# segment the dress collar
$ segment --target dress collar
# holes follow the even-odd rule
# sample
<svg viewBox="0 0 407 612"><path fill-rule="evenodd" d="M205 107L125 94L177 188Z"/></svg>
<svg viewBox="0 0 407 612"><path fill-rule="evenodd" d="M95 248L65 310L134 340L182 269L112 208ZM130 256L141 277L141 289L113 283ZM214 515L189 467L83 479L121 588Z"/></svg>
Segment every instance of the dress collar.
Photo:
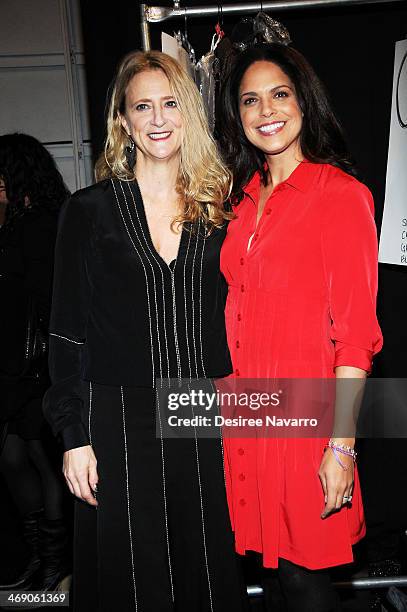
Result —
<svg viewBox="0 0 407 612"><path fill-rule="evenodd" d="M282 185L286 184L304 193L308 191L311 186L320 165L310 162L307 160L303 160L294 170L287 179L277 186L281 188ZM245 187L243 188L243 192L253 198L258 193L260 186L260 182L261 180L259 171L256 171Z"/></svg>

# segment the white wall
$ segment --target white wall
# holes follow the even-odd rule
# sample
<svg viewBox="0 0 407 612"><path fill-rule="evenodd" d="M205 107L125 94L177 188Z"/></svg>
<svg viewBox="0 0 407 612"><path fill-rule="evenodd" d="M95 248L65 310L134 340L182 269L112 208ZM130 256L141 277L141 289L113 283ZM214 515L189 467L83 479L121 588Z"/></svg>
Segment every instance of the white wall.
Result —
<svg viewBox="0 0 407 612"><path fill-rule="evenodd" d="M92 165L83 48L78 0L2 0L0 15L0 133L25 132L39 139L55 157L58 166L70 190L74 191L93 182L93 170Z"/></svg>

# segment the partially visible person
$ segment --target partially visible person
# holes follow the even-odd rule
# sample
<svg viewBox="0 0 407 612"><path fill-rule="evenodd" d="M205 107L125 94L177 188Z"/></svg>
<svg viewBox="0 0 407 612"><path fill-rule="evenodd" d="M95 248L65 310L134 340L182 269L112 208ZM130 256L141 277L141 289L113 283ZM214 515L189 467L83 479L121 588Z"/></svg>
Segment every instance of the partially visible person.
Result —
<svg viewBox="0 0 407 612"><path fill-rule="evenodd" d="M69 193L51 155L39 141L29 135L14 133L0 137L0 348L0 390L1 394L0 415L1 442L0 449L0 472L21 517L23 536L27 549L27 561L22 568L16 568L16 575L0 585L2 589L24 589L53 590L69 572L69 560L66 553L68 533L63 508L63 488L50 460L46 440L48 427L42 415L42 398L49 384L47 364L47 339L53 270L53 255L55 244L59 209Z"/></svg>
<svg viewBox="0 0 407 612"><path fill-rule="evenodd" d="M359 388L371 368L372 360L383 344L375 310L377 287L377 239L370 191L356 179L344 139L321 82L304 57L294 49L278 43L255 45L240 55L226 80L222 100L222 146L227 163L234 175L235 219L230 222L221 255L221 267L229 286L226 310L226 324L235 377L274 379L361 379L353 383ZM238 553L243 555L248 549L261 554L264 567L275 569L285 602L278 610L320 612L337 611L339 604L326 569L353 561L352 547L365 533L362 499L355 460L353 431L349 430L347 438L260 438L226 440L225 464L229 505Z"/></svg>
<svg viewBox="0 0 407 612"><path fill-rule="evenodd" d="M5 221L7 206L7 198L4 179L0 176L0 228L1 228Z"/></svg>

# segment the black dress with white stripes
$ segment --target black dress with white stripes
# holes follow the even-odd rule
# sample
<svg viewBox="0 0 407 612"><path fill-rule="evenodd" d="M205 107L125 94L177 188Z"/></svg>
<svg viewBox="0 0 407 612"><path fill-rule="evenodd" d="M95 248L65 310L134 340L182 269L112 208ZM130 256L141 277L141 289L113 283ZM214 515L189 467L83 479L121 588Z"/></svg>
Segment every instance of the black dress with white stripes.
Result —
<svg viewBox="0 0 407 612"><path fill-rule="evenodd" d="M224 309L227 287L219 268L220 250L227 228L206 232L202 223L183 227L177 258L168 266L155 249L150 236L142 199L137 183L107 179L72 196L61 213L56 251L54 289L50 328L50 369L52 384L44 399L44 413L65 450L92 444L98 463L98 510L78 500L75 506L74 568L74 609L109 611L116 609L143 612L206 612L241 611L241 592L235 564L233 540L227 509L222 462L222 445L219 439L165 439L156 436L156 412L155 389L159 381L175 378L189 379L227 376L232 370L226 339Z"/></svg>

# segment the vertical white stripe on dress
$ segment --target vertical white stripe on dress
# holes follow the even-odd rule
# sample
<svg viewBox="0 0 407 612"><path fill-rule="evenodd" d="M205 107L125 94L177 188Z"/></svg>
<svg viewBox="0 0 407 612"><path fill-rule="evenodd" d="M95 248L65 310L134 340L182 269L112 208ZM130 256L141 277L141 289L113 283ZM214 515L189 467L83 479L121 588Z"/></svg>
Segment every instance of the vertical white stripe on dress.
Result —
<svg viewBox="0 0 407 612"><path fill-rule="evenodd" d="M124 449L125 464L126 480L126 491L127 511L129 535L130 550L131 560L132 576L135 610L137 612L138 609L137 592L135 576L134 557L133 544L132 527L130 507L129 479L128 462L127 441L126 426L125 403L123 386L120 386L122 410L123 427Z"/></svg>
<svg viewBox="0 0 407 612"><path fill-rule="evenodd" d="M185 327L186 341L188 362L189 376L190 380L192 375L191 364L190 350L189 341L188 316L187 311L187 302L186 279L186 268L191 240L192 231L190 228L189 232L189 236L186 254L184 261L183 277L184 299L184 307L185 311L184 315L185 321Z"/></svg>
<svg viewBox="0 0 407 612"><path fill-rule="evenodd" d="M92 406L93 391L92 387L92 383L90 380L89 385L89 404L88 425L88 430L90 445L92 446L91 422Z"/></svg>
<svg viewBox="0 0 407 612"><path fill-rule="evenodd" d="M202 528L203 546L205 563L205 567L208 585L209 600L210 604L210 608L211 612L213 612L213 606L212 591L208 560L206 538L205 520L203 502L200 466L198 441L196 433L196 427L194 427L195 451L196 455L196 459L198 482L200 501L201 520ZM193 416L195 416L192 403L191 401L191 408Z"/></svg>
<svg viewBox="0 0 407 612"><path fill-rule="evenodd" d="M202 283L203 263L204 253L206 241L206 236L203 236L202 247L200 262L199 290L199 338L200 356L202 372L202 376L206 379L206 374L204 364L203 354L202 333Z"/></svg>
<svg viewBox="0 0 407 612"><path fill-rule="evenodd" d="M208 587L208 591L210 607L211 612L213 612L213 605L212 590L207 551L205 518L202 489L198 441L196 432L196 428L194 425L194 435L196 462L197 470L201 519L203 546L205 565ZM196 377L199 378L198 369L198 364L196 346L196 339L195 334L196 330L195 323L195 301L194 297L195 287L194 278L195 274L195 263L201 225L201 220L199 220L196 232L196 239L192 265L191 278L191 291L192 313L192 331L194 351L194 356ZM195 415L192 403L191 402L191 407L193 418ZM187 318L187 306L185 301L185 315ZM200 272L199 281L201 285L202 280L202 276ZM201 286L199 289L199 295L201 295ZM201 330L199 329L199 334L201 338Z"/></svg>
<svg viewBox="0 0 407 612"><path fill-rule="evenodd" d="M199 378L198 367L197 354L195 332L196 332L195 321L195 295L194 297L195 289L194 283L195 275L195 263L198 244L199 240L200 220L199 218L198 226L196 230L196 237L195 246L192 264L191 277L191 291L192 313L192 331L194 354L195 372L196 378Z"/></svg>
<svg viewBox="0 0 407 612"><path fill-rule="evenodd" d="M163 494L164 502L164 510L166 533L167 556L168 560L170 581L171 593L172 601L175 601L172 569L169 537L167 504L166 487L165 468L164 445L162 431L162 425L160 407L159 396L159 392L156 388L156 415L158 415L159 426L160 432L161 450L162 470Z"/></svg>

